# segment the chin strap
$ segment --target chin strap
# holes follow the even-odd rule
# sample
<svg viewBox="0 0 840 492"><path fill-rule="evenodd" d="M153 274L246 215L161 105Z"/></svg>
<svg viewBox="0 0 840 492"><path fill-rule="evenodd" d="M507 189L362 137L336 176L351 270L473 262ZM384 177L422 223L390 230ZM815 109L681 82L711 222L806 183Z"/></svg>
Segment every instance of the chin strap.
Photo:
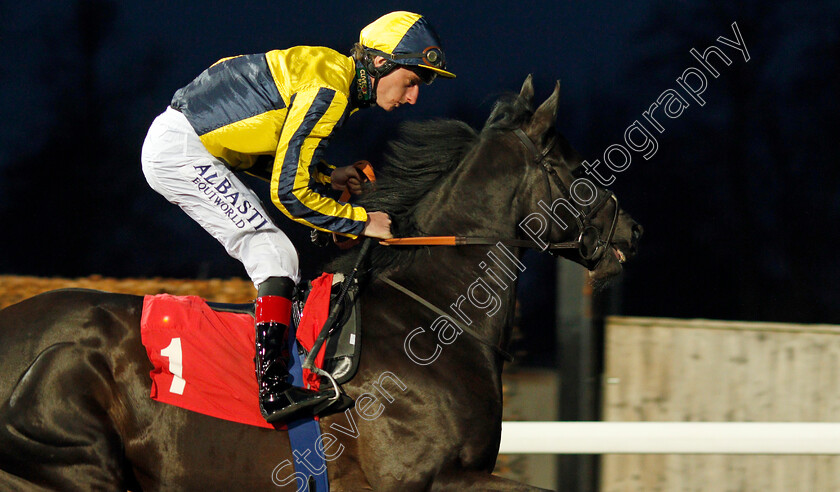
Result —
<svg viewBox="0 0 840 492"><path fill-rule="evenodd" d="M374 105L376 101L376 88L379 81L379 77L373 78L368 69L361 63L356 63L356 103L358 107L365 108Z"/></svg>
<svg viewBox="0 0 840 492"><path fill-rule="evenodd" d="M357 61L356 65L358 92L357 98L359 103L368 106L375 104L376 100L376 91L380 80L400 65L393 59L393 55L383 52L366 48L363 61ZM375 66L374 61L374 56L382 56L386 61L380 66ZM364 88L371 88L371 90L361 90ZM374 79L371 85L371 77Z"/></svg>

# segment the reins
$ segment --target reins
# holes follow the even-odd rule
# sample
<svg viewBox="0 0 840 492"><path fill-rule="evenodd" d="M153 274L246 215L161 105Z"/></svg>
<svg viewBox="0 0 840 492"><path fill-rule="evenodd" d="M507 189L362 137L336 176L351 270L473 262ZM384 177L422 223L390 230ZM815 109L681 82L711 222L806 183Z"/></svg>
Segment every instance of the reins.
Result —
<svg viewBox="0 0 840 492"><path fill-rule="evenodd" d="M457 326L462 332L466 333L485 345L497 352L502 358L509 362L513 361L513 356L496 344L484 339L479 333L453 318L436 306L429 302L421 296L392 280L383 276L380 280L419 303L436 314L446 317L451 322Z"/></svg>

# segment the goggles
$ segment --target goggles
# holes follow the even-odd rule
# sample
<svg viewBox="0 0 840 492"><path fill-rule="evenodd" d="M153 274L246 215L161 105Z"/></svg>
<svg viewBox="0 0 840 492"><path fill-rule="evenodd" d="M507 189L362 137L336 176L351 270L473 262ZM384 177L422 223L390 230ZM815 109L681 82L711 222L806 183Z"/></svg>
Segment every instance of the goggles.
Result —
<svg viewBox="0 0 840 492"><path fill-rule="evenodd" d="M412 53L391 55L391 58L395 61L406 59L418 59L425 65L441 69L445 69L445 57L443 52L438 46L429 46L421 53Z"/></svg>
<svg viewBox="0 0 840 492"><path fill-rule="evenodd" d="M436 46L429 46L421 52L409 53L391 54L378 50L368 50L374 54L378 55L390 60L399 65L413 70L422 80L426 84L430 84L436 79L438 72L434 69L445 71L445 56L442 50ZM415 67L431 67L433 70L416 70Z"/></svg>

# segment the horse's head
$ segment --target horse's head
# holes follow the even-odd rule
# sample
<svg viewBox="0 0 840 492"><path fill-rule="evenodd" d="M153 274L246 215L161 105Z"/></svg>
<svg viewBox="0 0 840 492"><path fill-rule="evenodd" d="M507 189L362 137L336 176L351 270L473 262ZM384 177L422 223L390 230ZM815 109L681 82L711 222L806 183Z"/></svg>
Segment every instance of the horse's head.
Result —
<svg viewBox="0 0 840 492"><path fill-rule="evenodd" d="M519 94L498 101L480 134L465 123L453 120L437 120L403 125L401 138L391 143L387 166L379 174L375 189L358 202L369 210L386 210L394 221L392 229L396 237L454 235L468 240L461 244L494 244L497 240L512 245L548 249L588 268L595 284L601 284L622 272L622 263L634 255L642 228L618 207L618 201L612 193L597 186L579 173L581 158L555 128L559 88L537 109L532 109L533 86L529 75ZM374 269L381 270L390 266L410 264L418 248L374 248ZM350 265L336 262L332 267L342 271Z"/></svg>
<svg viewBox="0 0 840 492"><path fill-rule="evenodd" d="M524 180L514 199L514 208L519 210L519 234L528 238L541 249L547 250L583 265L589 270L594 284L601 285L622 272L622 264L635 255L643 228L620 208L617 197L611 192L598 186L587 178L580 165L582 159L555 127L560 88L559 81L552 95L534 111L532 103L534 91L530 75L515 99L495 108L485 129L497 130L500 138L506 138L509 146L525 158L512 160L516 166L524 166Z"/></svg>

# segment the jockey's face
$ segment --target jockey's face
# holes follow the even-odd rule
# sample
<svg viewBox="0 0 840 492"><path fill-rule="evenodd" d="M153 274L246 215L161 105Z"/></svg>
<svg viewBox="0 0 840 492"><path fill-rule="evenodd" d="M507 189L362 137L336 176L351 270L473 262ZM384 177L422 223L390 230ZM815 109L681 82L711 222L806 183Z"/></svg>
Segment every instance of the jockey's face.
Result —
<svg viewBox="0 0 840 492"><path fill-rule="evenodd" d="M390 111L402 104L416 104L419 94L419 86L422 82L421 78L414 72L408 69L401 67L397 67L379 80L376 92L376 103L386 111ZM386 60L381 57L376 57L373 62L377 66L381 66Z"/></svg>

